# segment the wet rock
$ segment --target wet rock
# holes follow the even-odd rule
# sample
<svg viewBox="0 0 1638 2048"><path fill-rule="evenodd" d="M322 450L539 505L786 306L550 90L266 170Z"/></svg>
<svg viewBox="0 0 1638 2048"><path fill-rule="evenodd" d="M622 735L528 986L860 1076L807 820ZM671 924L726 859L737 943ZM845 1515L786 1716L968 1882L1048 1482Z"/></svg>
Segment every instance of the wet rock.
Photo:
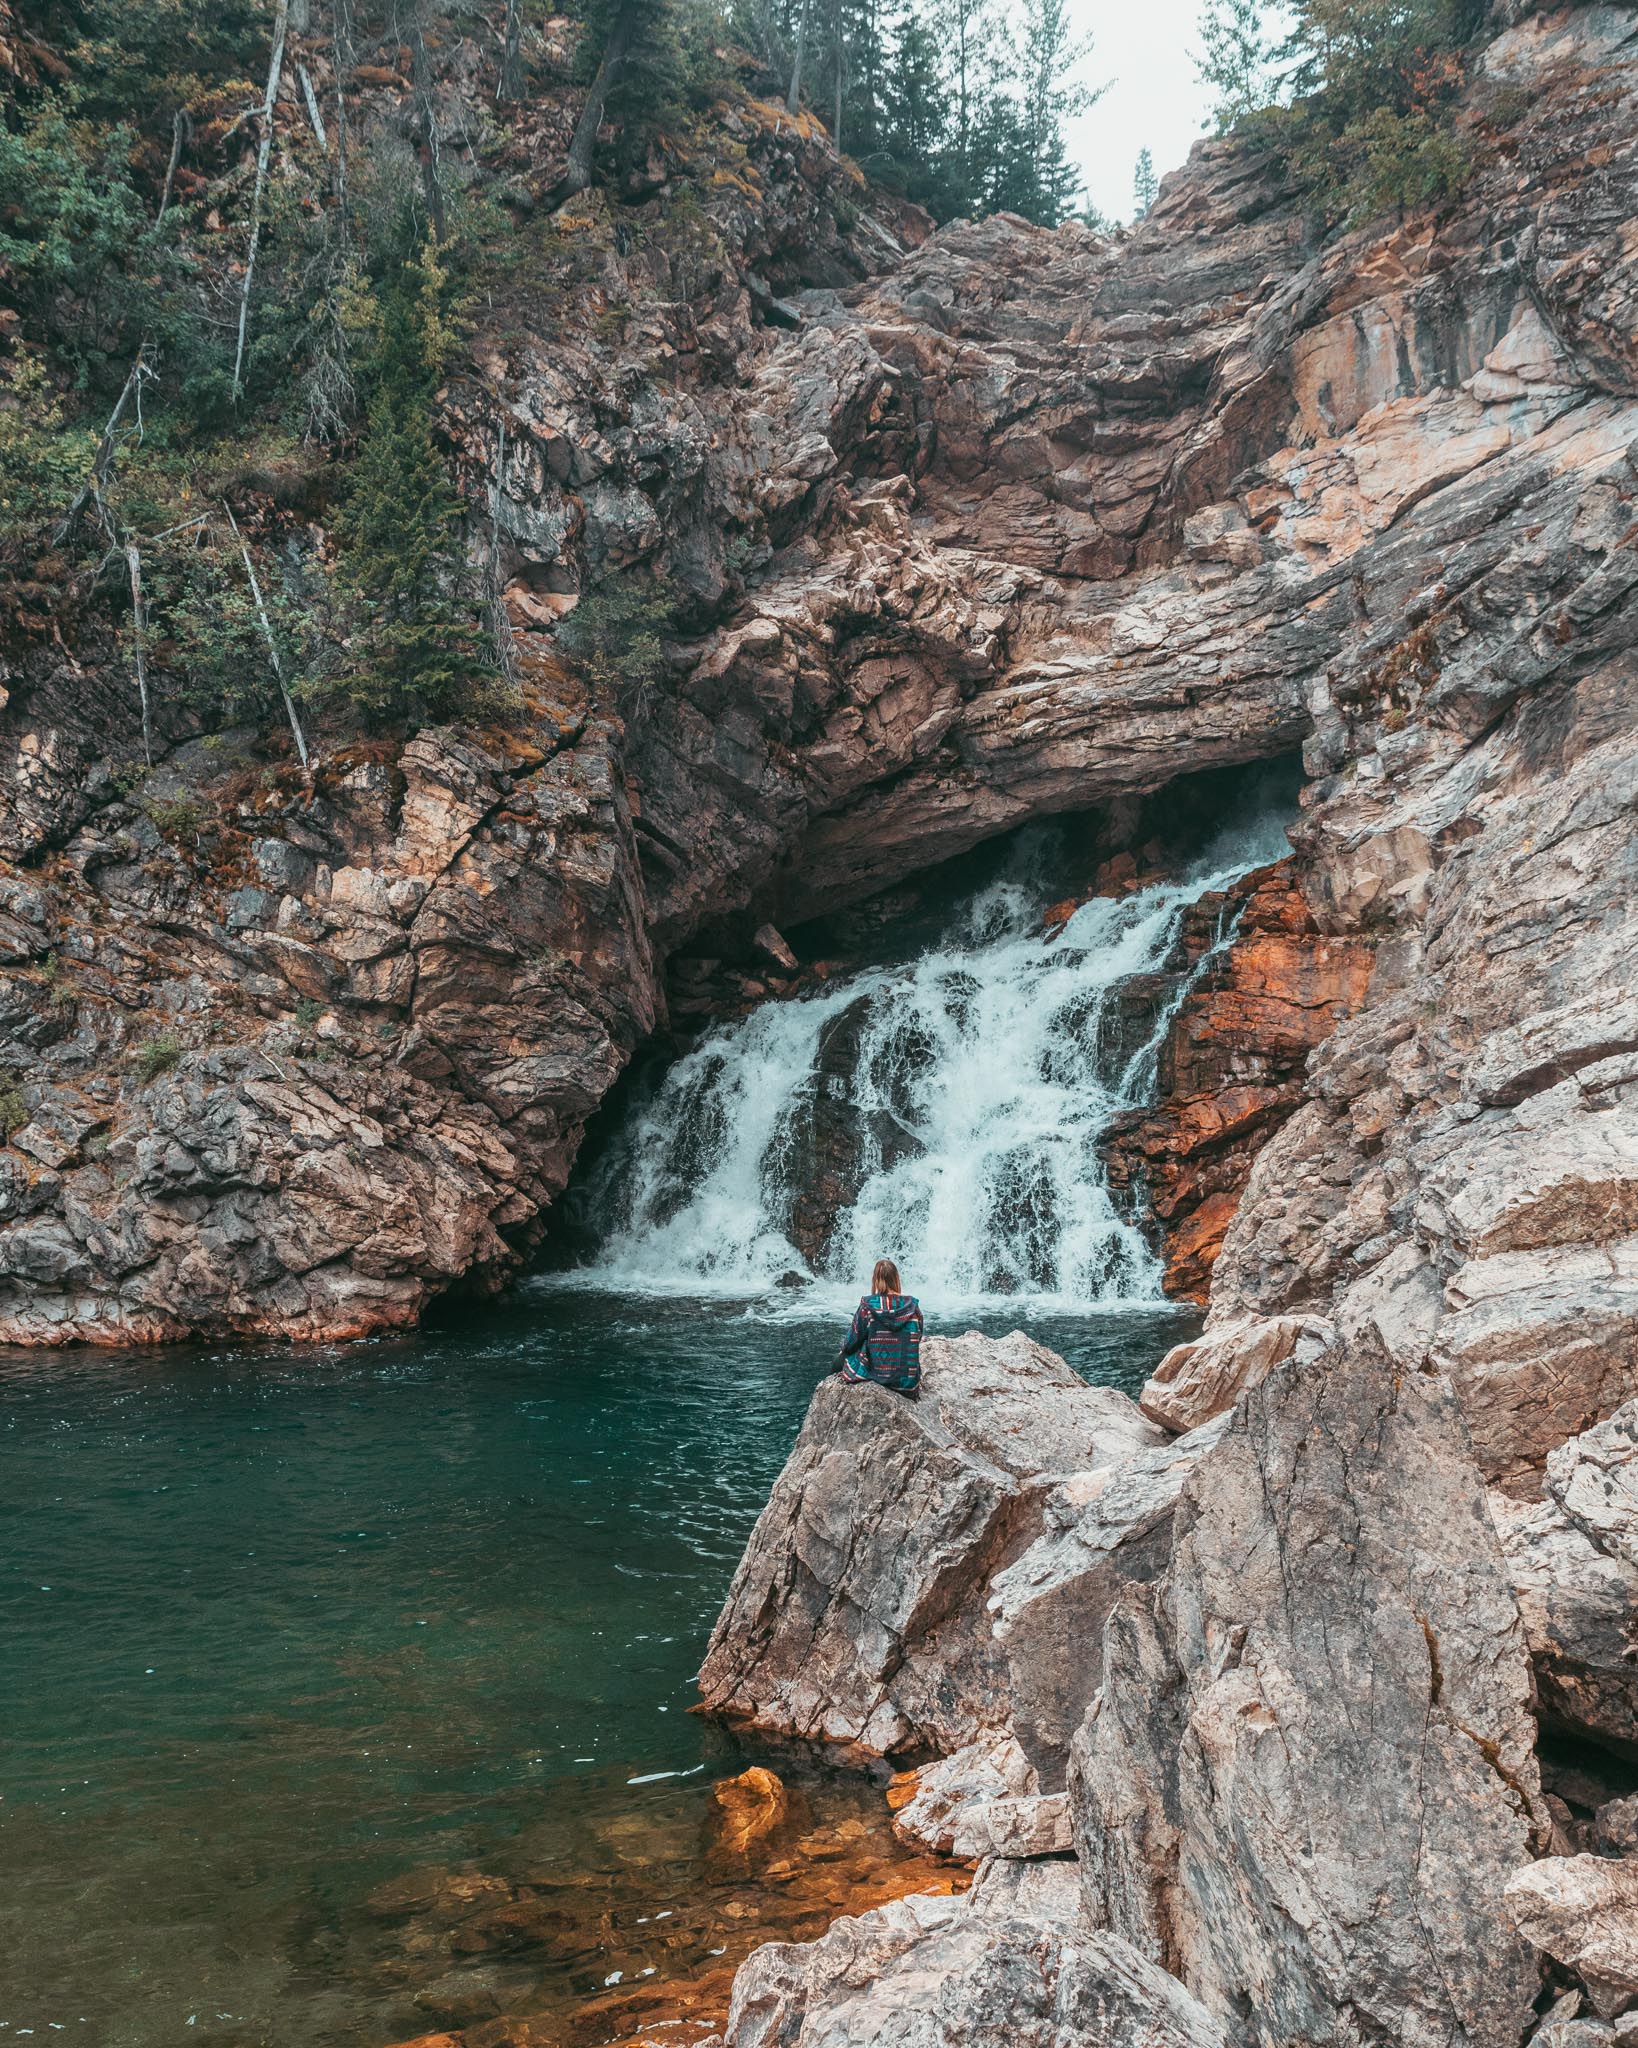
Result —
<svg viewBox="0 0 1638 2048"><path fill-rule="evenodd" d="M858 1918L839 1920L820 1941L801 1946L771 1945L756 1951L738 1971L722 2042L729 2048L838 2048L867 2039L888 2048L919 2048L932 2040L952 2048L1004 2039L1037 2048L1222 2048L1223 2036L1182 1987L1122 1941L1089 1929L1082 1916L1072 1864L991 1865L963 1900L912 1897Z"/></svg>
<svg viewBox="0 0 1638 2048"><path fill-rule="evenodd" d="M711 1709L784 1733L848 1742L879 1753L921 1744L944 1754L1007 1724L1011 1703L1007 1658L995 1639L986 1605L994 1576L1041 1532L1047 1498L1061 1474L1109 1468L1161 1436L1123 1394L1088 1386L1053 1354L1018 1333L1006 1338L928 1339L921 1400L913 1405L880 1388L827 1379L816 1391L801 1435L755 1528L712 1636L700 1676L701 1695Z"/></svg>
<svg viewBox="0 0 1638 2048"><path fill-rule="evenodd" d="M741 1859L780 1828L790 1810L786 1790L778 1775L762 1766L752 1766L742 1773L713 1785L709 1831L713 1855L733 1860Z"/></svg>
<svg viewBox="0 0 1638 2048"><path fill-rule="evenodd" d="M771 924L762 924L754 935L754 946L778 967L789 973L796 973L800 964L776 927Z"/></svg>
<svg viewBox="0 0 1638 2048"><path fill-rule="evenodd" d="M1607 2019L1638 2004L1638 1862L1581 1855L1530 1862L1507 1881L1504 1900L1515 1924L1531 1944L1577 1975L1596 2011Z"/></svg>
<svg viewBox="0 0 1638 2048"><path fill-rule="evenodd" d="M1355 937L1325 936L1296 876L1293 862L1285 861L1246 877L1217 906L1206 939L1214 949L1225 930L1233 936L1198 977L1165 1028L1158 1065L1156 1108L1131 1113L1115 1124L1104 1148L1112 1185L1141 1200L1158 1224L1167 1293L1201 1302L1257 1153L1298 1105L1306 1058L1366 997L1374 965L1374 951ZM1208 1418L1201 1412L1169 1426L1183 1428Z"/></svg>
<svg viewBox="0 0 1638 2048"><path fill-rule="evenodd" d="M1458 1410L1449 1391L1361 1348L1317 1365L1286 1361L1243 1395L1219 1442L1185 1480L1165 1577L1128 1591L1106 1625L1103 1688L1076 1740L1071 1795L1090 1914L1180 1976L1207 2007L1268 2048L1376 2041L1516 2042L1539 1991L1539 1968L1500 1910L1504 1881L1543 1836L1525 1641Z"/></svg>

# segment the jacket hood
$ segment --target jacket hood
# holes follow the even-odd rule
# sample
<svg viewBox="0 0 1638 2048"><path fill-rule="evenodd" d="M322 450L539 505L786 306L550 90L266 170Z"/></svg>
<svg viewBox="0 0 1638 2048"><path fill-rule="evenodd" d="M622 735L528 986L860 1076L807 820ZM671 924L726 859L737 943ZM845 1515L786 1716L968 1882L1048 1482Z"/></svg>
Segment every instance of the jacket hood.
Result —
<svg viewBox="0 0 1638 2048"><path fill-rule="evenodd" d="M900 1305L892 1309L885 1307L874 1311L878 1321L892 1328L899 1328L916 1319L919 1314L919 1304L915 1297L900 1297Z"/></svg>

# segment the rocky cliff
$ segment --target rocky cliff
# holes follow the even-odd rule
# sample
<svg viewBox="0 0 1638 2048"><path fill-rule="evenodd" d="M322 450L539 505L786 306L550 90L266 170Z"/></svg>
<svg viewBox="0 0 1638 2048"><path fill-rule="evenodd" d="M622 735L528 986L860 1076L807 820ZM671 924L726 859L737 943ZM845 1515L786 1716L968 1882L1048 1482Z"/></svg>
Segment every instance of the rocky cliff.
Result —
<svg viewBox="0 0 1638 2048"><path fill-rule="evenodd" d="M903 214L884 221L816 133L747 98L730 110L738 169L708 193L714 256L681 282L630 236L597 252L602 299L634 309L604 335L546 336L505 308L446 393L445 427L474 504L490 508L524 690L504 722L339 752L307 787L260 735L162 730L163 761L135 794L132 693L92 619L74 646L14 614L5 646L4 1117L1 1335L13 1342L126 1341L225 1331L336 1335L410 1320L442 1289L500 1284L534 1245L591 1110L663 1010L663 961L706 920L791 920L850 901L1020 821L1153 790L1184 772L1306 747L1311 780L1297 854L1317 939L1371 952L1370 998L1309 1063L1296 1113L1262 1154L1230 1226L1238 1173L1193 1173L1201 1240L1226 1230L1212 1307L1218 1321L1332 1308L1454 1375L1494 1476L1516 1477L1544 1450L1507 1420L1510 1374L1552 1374L1564 1433L1594 1418L1627 1329L1624 992L1633 550L1634 47L1630 9L1597 7L1521 20L1490 44L1458 116L1477 168L1459 205L1318 243L1272 168L1236 143L1203 143L1136 232L1119 240L997 219L928 235ZM666 677L617 706L565 664L554 631L591 567L655 566L687 594ZM1262 1090L1294 1094L1296 1056Z"/></svg>

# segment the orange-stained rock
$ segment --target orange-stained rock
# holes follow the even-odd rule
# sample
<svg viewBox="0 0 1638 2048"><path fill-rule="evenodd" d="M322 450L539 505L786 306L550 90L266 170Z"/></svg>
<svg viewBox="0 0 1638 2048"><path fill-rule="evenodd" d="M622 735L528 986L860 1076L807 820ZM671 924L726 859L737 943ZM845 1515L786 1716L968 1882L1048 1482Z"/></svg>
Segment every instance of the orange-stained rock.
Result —
<svg viewBox="0 0 1638 2048"><path fill-rule="evenodd" d="M715 1784L712 1794L713 1804L709 1822L714 1852L740 1858L776 1831L789 1812L789 1800L779 1775L761 1766L753 1766L738 1775Z"/></svg>
<svg viewBox="0 0 1638 2048"><path fill-rule="evenodd" d="M910 1803L915 1798L920 1787L921 1774L919 1770L910 1770L893 1774L886 1789L886 1802L890 1810L896 1812Z"/></svg>
<svg viewBox="0 0 1638 2048"><path fill-rule="evenodd" d="M1323 935L1288 859L1245 878L1222 907L1238 920L1234 939L1220 960L1207 968L1173 1018L1160 1061L1158 1103L1118 1122L1105 1145L1112 1185L1146 1201L1160 1228L1167 1293L1204 1303L1213 1269L1257 1152L1297 1106L1307 1057L1364 998L1375 959L1371 947L1361 940ZM1200 913L1218 916L1214 898Z"/></svg>

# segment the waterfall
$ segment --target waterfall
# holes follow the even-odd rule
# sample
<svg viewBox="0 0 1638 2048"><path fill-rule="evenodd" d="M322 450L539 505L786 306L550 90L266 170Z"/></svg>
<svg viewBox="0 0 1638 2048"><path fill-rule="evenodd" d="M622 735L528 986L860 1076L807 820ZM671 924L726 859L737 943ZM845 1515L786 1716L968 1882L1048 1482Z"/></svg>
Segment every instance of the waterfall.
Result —
<svg viewBox="0 0 1638 2048"><path fill-rule="evenodd" d="M1040 834L1019 849L1008 871L971 900L937 944L906 965L868 968L804 997L775 1001L709 1031L619 1132L588 1188L600 1249L575 1283L622 1290L755 1297L794 1277L811 1282L810 1302L857 1296L877 1255L895 1257L909 1286L943 1308L1025 1298L1038 1308L1107 1308L1160 1301L1160 1261L1112 1200L1097 1148L1114 1117L1151 1099L1163 1034L1195 975L1166 972L1188 906L1287 851L1282 819L1265 815L1214 842L1181 879L1084 903L1055 934L1044 934L1042 912L1052 893Z"/></svg>

